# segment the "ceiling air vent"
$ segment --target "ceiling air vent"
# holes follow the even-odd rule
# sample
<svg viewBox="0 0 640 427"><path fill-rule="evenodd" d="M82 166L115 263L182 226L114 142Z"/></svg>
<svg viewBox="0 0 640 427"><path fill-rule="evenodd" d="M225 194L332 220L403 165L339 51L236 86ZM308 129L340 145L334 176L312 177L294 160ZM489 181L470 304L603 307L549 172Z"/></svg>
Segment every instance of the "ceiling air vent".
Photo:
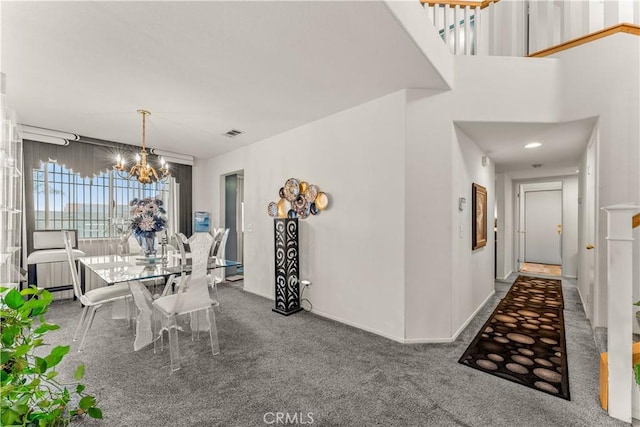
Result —
<svg viewBox="0 0 640 427"><path fill-rule="evenodd" d="M538 163L530 165L534 168L539 168L543 166L543 164L541 163Z"/></svg>
<svg viewBox="0 0 640 427"><path fill-rule="evenodd" d="M227 137L232 138L236 137L244 133L245 132L235 129L233 129L229 131L223 134L223 135Z"/></svg>

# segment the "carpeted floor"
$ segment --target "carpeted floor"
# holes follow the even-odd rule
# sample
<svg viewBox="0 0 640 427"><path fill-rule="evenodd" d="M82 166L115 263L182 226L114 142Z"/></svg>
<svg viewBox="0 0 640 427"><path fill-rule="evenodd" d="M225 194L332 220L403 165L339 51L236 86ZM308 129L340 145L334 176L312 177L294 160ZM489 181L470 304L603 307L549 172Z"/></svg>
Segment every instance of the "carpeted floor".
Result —
<svg viewBox="0 0 640 427"><path fill-rule="evenodd" d="M560 280L536 278L519 276L459 360L463 364L513 382L570 400L569 382L566 353L563 313L563 300Z"/></svg>
<svg viewBox="0 0 640 427"><path fill-rule="evenodd" d="M251 426L274 425L275 412L297 414L298 420L310 424L309 413L317 426L572 426L622 426L627 425L610 418L598 406L598 357L590 327L584 316L575 287L564 283L565 317L572 401L566 401L460 365L457 361L510 285L498 284L496 294L453 344L405 345L305 312L286 317L271 312L272 301L247 293L237 283L220 285L221 312L217 315L221 354L212 357L207 340L191 342L187 336L181 336L181 350L186 358L180 371L170 374L168 351L154 355L152 348L133 352L133 329L127 329L122 321L110 320L108 310L99 312L83 353L76 353L77 342L60 367L61 377L70 380L77 363L86 362L86 389L97 395L105 418L100 423L89 419L81 423L87 426ZM81 308L76 301L55 302L47 318L62 328L50 333L47 341L52 344L69 343Z"/></svg>

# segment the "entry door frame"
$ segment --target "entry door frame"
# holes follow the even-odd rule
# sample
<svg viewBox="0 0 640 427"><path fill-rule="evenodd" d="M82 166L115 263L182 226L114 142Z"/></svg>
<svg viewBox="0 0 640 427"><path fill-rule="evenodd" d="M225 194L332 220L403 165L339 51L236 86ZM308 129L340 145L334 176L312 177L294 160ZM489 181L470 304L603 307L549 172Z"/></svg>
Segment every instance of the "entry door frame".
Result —
<svg viewBox="0 0 640 427"><path fill-rule="evenodd" d="M601 289L598 264L599 252L598 238L599 234L599 211L598 174L599 140L598 133L596 128L587 147L586 160L582 173L584 177L584 190L582 204L583 223L580 231L579 248L579 257L580 261L579 272L579 287L585 295L580 294L587 317L591 322L592 327L604 326L606 322L606 289ZM586 248L591 245L593 249Z"/></svg>
<svg viewBox="0 0 640 427"><path fill-rule="evenodd" d="M563 184L562 180L557 180L546 178L535 180L517 181L513 183L516 189L515 220L516 229L514 234L515 242L515 246L517 248L517 255L515 258L515 271L520 272L525 259L525 243L524 239L525 233L525 207L524 209L525 198L524 194L526 191L555 190L562 190ZM562 246L564 243L564 234L561 237ZM564 273L564 259L562 267Z"/></svg>
<svg viewBox="0 0 640 427"><path fill-rule="evenodd" d="M225 173L220 175L220 198L219 221L220 227L226 228L230 228L229 237L227 240L227 248L235 249L235 260L242 262L244 261L244 217L243 213L244 201L244 170L240 169L232 172ZM232 197L234 205L233 209L234 213L233 218L227 218L227 184L226 186L227 177L235 176L237 180L236 189L236 196ZM229 267L225 269L224 275L232 275L236 274L236 267ZM230 260L231 250L225 252L225 257ZM237 185L242 185L242 190L238 192Z"/></svg>

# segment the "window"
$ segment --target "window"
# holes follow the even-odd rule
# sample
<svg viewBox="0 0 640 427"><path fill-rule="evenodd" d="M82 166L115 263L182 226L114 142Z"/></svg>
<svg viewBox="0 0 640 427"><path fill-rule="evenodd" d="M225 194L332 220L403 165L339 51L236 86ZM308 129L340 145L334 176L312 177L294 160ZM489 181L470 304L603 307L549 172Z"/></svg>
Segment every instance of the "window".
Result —
<svg viewBox="0 0 640 427"><path fill-rule="evenodd" d="M157 183L144 186L136 181L121 178L115 171L106 172L92 178L83 178L55 162L42 163L40 169L33 169L33 177L35 221L35 230L50 229L77 229L80 239L117 237L126 231L129 215L129 203L133 198L156 197L164 201L166 210L171 213L168 205L171 185L167 183Z"/></svg>

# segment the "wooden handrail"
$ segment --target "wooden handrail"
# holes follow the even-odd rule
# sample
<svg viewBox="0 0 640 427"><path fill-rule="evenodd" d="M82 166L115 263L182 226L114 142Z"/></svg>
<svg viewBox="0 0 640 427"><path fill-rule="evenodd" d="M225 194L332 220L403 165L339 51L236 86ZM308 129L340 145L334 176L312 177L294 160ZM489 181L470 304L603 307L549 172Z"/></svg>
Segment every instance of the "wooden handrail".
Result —
<svg viewBox="0 0 640 427"><path fill-rule="evenodd" d="M640 226L640 213L638 214L636 214L632 219L632 228L635 228Z"/></svg>
<svg viewBox="0 0 640 427"><path fill-rule="evenodd" d="M463 8L467 6L474 8L479 6L482 10L487 7L492 3L496 3L500 0L488 0L478 1L440 0L420 0L421 3L430 6L448 5L453 7L455 6L459 6Z"/></svg>
<svg viewBox="0 0 640 427"><path fill-rule="evenodd" d="M601 38L621 32L640 36L640 25L637 25L629 23L622 23L604 29L563 43L528 55L531 57L544 57L584 44Z"/></svg>

